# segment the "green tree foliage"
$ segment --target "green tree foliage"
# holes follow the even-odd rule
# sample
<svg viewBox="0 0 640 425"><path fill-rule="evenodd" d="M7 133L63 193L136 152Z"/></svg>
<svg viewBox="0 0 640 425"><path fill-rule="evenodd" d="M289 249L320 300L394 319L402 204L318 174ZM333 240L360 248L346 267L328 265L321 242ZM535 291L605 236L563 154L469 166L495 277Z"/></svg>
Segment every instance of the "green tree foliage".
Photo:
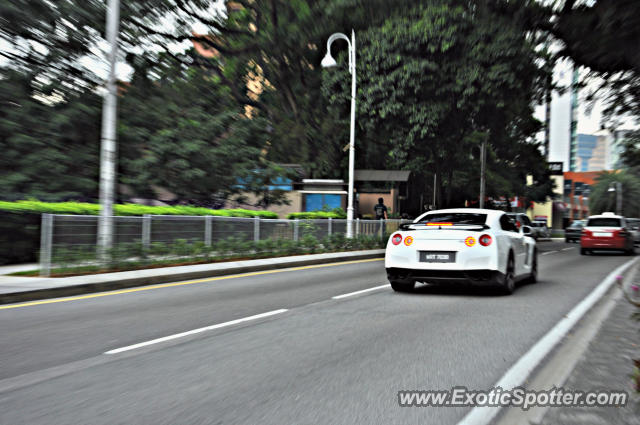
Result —
<svg viewBox="0 0 640 425"><path fill-rule="evenodd" d="M254 173L264 174L273 166L260 158L267 138L267 125L262 118L249 119L243 114L240 106L230 101L226 88L219 83L219 77L210 71L197 66L188 67L164 55L157 55L153 61L137 58L136 69L130 85L125 87L121 100L120 142L122 154L122 182L135 188L137 193L153 196L153 186L163 187L178 195L180 199L201 202L217 197L224 198L241 189L238 185L239 179L244 180Z"/></svg>
<svg viewBox="0 0 640 425"><path fill-rule="evenodd" d="M0 49L0 55L9 61L14 68L36 72L45 94L64 93L81 85L94 85L98 80L93 72L81 58L93 55L92 50L104 31L105 2L98 0L6 0L0 3L0 38L9 48Z"/></svg>
<svg viewBox="0 0 640 425"><path fill-rule="evenodd" d="M625 138L623 142L623 150L622 157L623 163L625 167L630 168L633 173L640 176L640 131L635 131L628 134Z"/></svg>
<svg viewBox="0 0 640 425"><path fill-rule="evenodd" d="M599 214L606 211L615 211L616 207L616 198L617 194L613 191L609 191L609 187L614 187L614 183L619 182L622 184L622 215L629 217L636 217L640 215L640 178L632 174L625 171L617 172L607 172L605 171L598 176L589 196L589 207L591 212L595 214Z"/></svg>
<svg viewBox="0 0 640 425"><path fill-rule="evenodd" d="M608 114L629 113L640 116L640 51L638 47L640 40L640 2L632 0L600 0L592 2L580 2L573 0L566 0L563 5L555 14L555 18L549 26L550 32L565 43L560 55L570 57L576 64L587 67L606 80L606 85L610 91Z"/></svg>
<svg viewBox="0 0 640 425"><path fill-rule="evenodd" d="M135 70L132 81L120 86L119 133L119 182L131 186L139 197L154 197L153 187L162 187L176 194L183 201L212 205L242 188L236 183L250 175L258 175L246 189L259 193L259 203L281 203L282 193L264 191L276 169L263 155L270 128L264 118L247 119L243 103L231 101L234 92L245 89L244 70L229 61L221 75L202 68L205 60L189 50L181 56L190 66L170 59L174 53L157 54L158 46L150 49L149 39L139 36L145 30L137 25L142 16L167 16L177 10L177 3L170 1L139 0L122 3L120 47ZM104 34L105 1L66 0L53 2L46 0L11 0L0 5L0 37L9 47L0 51L10 62L0 70L0 147L4 148L0 162L0 190L4 199L35 197L47 200L96 199L99 158L101 99L98 95L101 78L91 68L100 69L103 65L96 53ZM134 48L149 48L144 57L133 54ZM176 27L184 30L184 22L176 20ZM233 84L221 84L222 79Z"/></svg>
<svg viewBox="0 0 640 425"><path fill-rule="evenodd" d="M358 44L358 91L357 167L413 169L419 182L430 181L434 170L439 173L439 198L452 205L477 197L479 142L490 140L488 195L524 195L542 200L551 188L544 162L530 139L540 124L531 118L531 104L546 78L539 61L530 19L515 6L529 7L529 1L432 1L422 6L403 0L224 0L224 13L211 13L211 2L203 0L138 0L122 3L121 47L135 71L131 84L122 88L120 124L120 179L143 195L149 195L154 185L165 187L182 197L199 201L230 194L242 188L238 181L264 196L262 204L277 202L278 194L263 190L276 171L272 163L301 163L312 177L346 177L347 163L349 77L346 73L345 43L335 43L333 51L341 66L324 72L319 66L330 33L356 31ZM103 35L104 1L65 0L60 2L12 0L4 8L16 19L1 35L18 47L29 46L23 42L41 37L50 50L20 51L21 61L16 67L24 74L27 65L38 64L27 85L36 93L57 96L54 104L36 103L47 111L72 106L90 115L99 110L83 102L96 91L80 59L90 54ZM175 43L196 42L218 53L206 59L191 52L176 53ZM99 137L94 127L93 137L83 136L85 145L96 151ZM194 21L209 27L206 34L192 34ZM27 127L19 131L43 144L41 137ZM95 186L76 190L83 196L95 196ZM533 174L537 188L526 187L525 174ZM417 184L413 199L430 188ZM243 116L246 107L253 108L251 120ZM46 191L61 195L43 180ZM171 30L159 22L172 22ZM261 87L246 85L259 80ZM77 99L70 90L84 94ZM20 151L16 141L9 148ZM30 8L40 11L27 16ZM97 115L88 123L99 123ZM38 61L27 60L32 53Z"/></svg>
<svg viewBox="0 0 640 425"><path fill-rule="evenodd" d="M68 95L65 101L44 100L33 87L35 75L5 68L0 70L0 172L0 196L4 199L22 199L26 197L36 197L43 200L90 199L97 197L98 183L98 166L100 111L100 97L87 90Z"/></svg>
<svg viewBox="0 0 640 425"><path fill-rule="evenodd" d="M477 185L469 186L479 178L479 146L486 137L490 145L488 195L527 195L533 200L544 200L552 187L537 144L530 140L541 125L532 116L532 100L538 96L546 74L537 63L536 40L524 34L522 24L479 3L455 6L450 2L442 1L414 8L388 20L379 28L372 28L359 36L359 101L358 122L362 126L358 137L359 148L371 167L410 169L424 182L435 171L439 177L439 189L445 185L444 201L440 205L460 204L466 199L477 199ZM325 94L331 101L332 112L336 117L348 107L348 97L333 93L349 93L344 83L348 78L344 71L332 71L326 73L324 84ZM527 191L526 174L533 174L537 189Z"/></svg>

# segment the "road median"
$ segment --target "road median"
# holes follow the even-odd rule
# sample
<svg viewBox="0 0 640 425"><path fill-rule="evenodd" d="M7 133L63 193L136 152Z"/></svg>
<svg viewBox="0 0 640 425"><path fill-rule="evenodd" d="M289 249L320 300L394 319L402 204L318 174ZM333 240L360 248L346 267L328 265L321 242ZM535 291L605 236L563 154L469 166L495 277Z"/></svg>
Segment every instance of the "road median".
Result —
<svg viewBox="0 0 640 425"><path fill-rule="evenodd" d="M62 297L134 287L221 276L313 265L371 259L384 257L384 249L303 255L252 260L170 267L69 277L41 279L37 278L16 278L14 283L6 276L0 287L0 304L6 304Z"/></svg>

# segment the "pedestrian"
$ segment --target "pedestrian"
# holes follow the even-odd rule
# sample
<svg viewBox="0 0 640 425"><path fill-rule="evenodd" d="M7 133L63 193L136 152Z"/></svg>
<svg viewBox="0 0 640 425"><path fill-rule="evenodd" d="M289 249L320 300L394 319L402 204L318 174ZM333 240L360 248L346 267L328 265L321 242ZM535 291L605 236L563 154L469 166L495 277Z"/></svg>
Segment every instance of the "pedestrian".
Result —
<svg viewBox="0 0 640 425"><path fill-rule="evenodd" d="M384 219L388 219L387 212L387 207L384 205L383 198L378 198L378 202L379 203L374 206L375 216L376 220Z"/></svg>
<svg viewBox="0 0 640 425"><path fill-rule="evenodd" d="M382 227L382 235L384 236L386 233L386 223L384 223L384 220L388 219L387 211L387 207L384 205L383 198L378 198L378 203L374 207L375 216L376 220L383 220Z"/></svg>

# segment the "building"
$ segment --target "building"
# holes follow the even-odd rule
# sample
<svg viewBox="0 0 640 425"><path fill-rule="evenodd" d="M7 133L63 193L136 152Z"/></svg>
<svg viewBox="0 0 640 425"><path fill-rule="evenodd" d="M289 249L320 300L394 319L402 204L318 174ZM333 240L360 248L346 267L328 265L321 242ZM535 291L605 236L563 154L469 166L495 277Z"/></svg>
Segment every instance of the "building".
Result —
<svg viewBox="0 0 640 425"><path fill-rule="evenodd" d="M590 166L593 158L593 161L601 163L604 167L604 149L602 149L602 158L594 158L597 142L597 138L595 135L581 134L577 134L574 152L572 155L571 162L574 166L571 171L581 171L579 172L593 171Z"/></svg>
<svg viewBox="0 0 640 425"><path fill-rule="evenodd" d="M378 170L356 169L354 175L354 180L357 187L357 217L370 218L369 216L373 216L373 208L378 202L378 198L383 198L384 203L389 209L388 213L398 215L407 211L403 207L408 195L408 183L411 173L410 171L392 170Z"/></svg>
<svg viewBox="0 0 640 425"><path fill-rule="evenodd" d="M589 198L590 188L596 183L596 179L602 171L589 171L585 172L564 172L564 183L563 198L566 208L564 216L564 221L565 227L569 223L575 220L587 218L590 214L589 207Z"/></svg>

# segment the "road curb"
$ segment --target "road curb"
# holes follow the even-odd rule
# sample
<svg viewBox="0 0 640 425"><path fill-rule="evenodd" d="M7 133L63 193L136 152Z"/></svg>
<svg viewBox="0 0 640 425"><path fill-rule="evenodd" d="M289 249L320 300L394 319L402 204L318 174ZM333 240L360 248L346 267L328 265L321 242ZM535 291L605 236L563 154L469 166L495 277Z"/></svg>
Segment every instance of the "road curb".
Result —
<svg viewBox="0 0 640 425"><path fill-rule="evenodd" d="M333 263L379 258L384 258L384 249L374 250L305 255L233 262L161 268L81 276L60 279L62 286L56 286L31 290L0 294L0 304L6 304L63 297L135 287L229 275L322 264Z"/></svg>
<svg viewBox="0 0 640 425"><path fill-rule="evenodd" d="M509 390L525 385L528 378L534 376L549 355L580 322L607 293L615 284L617 275L625 275L640 259L636 258L628 261L615 269L591 292L558 322L540 339L513 365L506 372L493 387L498 387ZM475 406L458 423L458 425L487 425L495 422L496 417L501 413L505 406Z"/></svg>

